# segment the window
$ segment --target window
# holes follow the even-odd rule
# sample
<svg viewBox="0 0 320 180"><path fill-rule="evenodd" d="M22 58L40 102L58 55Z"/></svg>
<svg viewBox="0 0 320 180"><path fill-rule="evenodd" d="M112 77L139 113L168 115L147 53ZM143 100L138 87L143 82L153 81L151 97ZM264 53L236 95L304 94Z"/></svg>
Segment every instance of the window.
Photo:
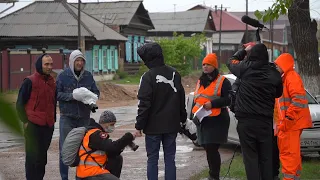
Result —
<svg viewBox="0 0 320 180"><path fill-rule="evenodd" d="M107 59L107 49L103 49L102 52L103 56L102 54L103 58L102 56L103 60L103 70L107 70L108 69L108 65L107 62L108 64Z"/></svg>
<svg viewBox="0 0 320 180"><path fill-rule="evenodd" d="M115 58L114 51L112 48L111 53L111 69L114 70L115 69L115 65L114 67L115 63Z"/></svg>
<svg viewBox="0 0 320 180"><path fill-rule="evenodd" d="M94 65L93 63L94 69L94 70L98 70L99 68L99 55L98 57L99 52L98 49L95 49L93 52L93 59Z"/></svg>
<svg viewBox="0 0 320 180"><path fill-rule="evenodd" d="M306 91L306 95L308 102L308 104L318 104L316 100L313 98L311 94L310 95L308 91Z"/></svg>

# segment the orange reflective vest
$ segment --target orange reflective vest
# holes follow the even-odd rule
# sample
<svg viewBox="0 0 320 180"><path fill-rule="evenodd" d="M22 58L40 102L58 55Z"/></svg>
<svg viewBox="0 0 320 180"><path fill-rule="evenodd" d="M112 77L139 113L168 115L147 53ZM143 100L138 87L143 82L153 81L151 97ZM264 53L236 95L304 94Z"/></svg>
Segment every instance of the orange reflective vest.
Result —
<svg viewBox="0 0 320 180"><path fill-rule="evenodd" d="M211 101L220 97L221 95L221 90L223 82L225 78L224 76L220 75L219 74L215 81L212 82L209 86L205 88L202 86L200 86L200 80L198 80L195 92L194 93L194 100L195 104L192 110L192 113L194 113L202 106L207 102L211 102ZM221 112L221 108L213 108L211 109L212 113L208 116L218 116Z"/></svg>
<svg viewBox="0 0 320 180"><path fill-rule="evenodd" d="M303 87L302 81L297 73L293 70L291 70L284 74L283 79L283 94L281 97L276 99L276 104L277 112L277 116L274 117L276 123L278 124L286 117L291 119L294 121L294 125L289 129L292 130L298 130L312 127L312 121L308 105L308 101L306 96L306 92L304 88ZM290 82L290 78L299 78L301 83L299 85L298 83L294 84Z"/></svg>
<svg viewBox="0 0 320 180"><path fill-rule="evenodd" d="M88 131L84 137L82 145L80 148L79 152L80 160L79 164L77 167L76 171L77 177L82 178L99 175L100 174L110 173L108 170L104 169L104 167L107 161L107 156L105 152L103 151L99 151L99 150L92 152L92 153L81 156L83 154L90 151L92 149L90 148L89 147L89 138L91 134L95 132L100 129L92 129Z"/></svg>

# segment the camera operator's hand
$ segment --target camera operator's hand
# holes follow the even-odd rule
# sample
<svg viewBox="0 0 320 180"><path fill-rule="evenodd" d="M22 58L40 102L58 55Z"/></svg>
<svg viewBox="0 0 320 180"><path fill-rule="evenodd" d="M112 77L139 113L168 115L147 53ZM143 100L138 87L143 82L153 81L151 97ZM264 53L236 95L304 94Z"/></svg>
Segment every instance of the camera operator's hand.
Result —
<svg viewBox="0 0 320 180"><path fill-rule="evenodd" d="M135 134L134 137L142 137L142 134L141 130L136 130L134 134Z"/></svg>

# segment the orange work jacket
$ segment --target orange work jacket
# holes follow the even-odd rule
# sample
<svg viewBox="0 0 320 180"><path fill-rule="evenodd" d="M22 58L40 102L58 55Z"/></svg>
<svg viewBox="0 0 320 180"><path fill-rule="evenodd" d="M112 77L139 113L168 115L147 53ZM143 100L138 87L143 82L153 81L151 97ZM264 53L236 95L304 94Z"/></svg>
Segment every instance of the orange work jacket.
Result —
<svg viewBox="0 0 320 180"><path fill-rule="evenodd" d="M283 93L281 97L276 99L276 104L277 116L274 117L277 124L280 124L284 118L288 118L292 120L294 124L290 128L290 130L298 130L312 127L312 121L308 105L308 101L306 96L306 92L301 78L298 73L294 71L293 67L294 63L293 57L289 54L285 53L278 57L278 59L274 62L278 66L283 70L283 74L282 78L283 82Z"/></svg>
<svg viewBox="0 0 320 180"><path fill-rule="evenodd" d="M89 138L91 134L95 132L100 129L92 129L88 131L84 137L82 146L80 148L79 152L80 160L79 164L76 169L76 173L78 178L83 178L91 176L95 176L101 174L110 173L107 169L103 169L107 161L107 154L103 151L98 151L100 150L95 151L89 155L88 154L81 156L83 154L91 150L91 148L89 148Z"/></svg>
<svg viewBox="0 0 320 180"><path fill-rule="evenodd" d="M225 77L221 75L217 75L219 76L207 87L205 88L201 85L200 87L200 80L198 80L195 92L194 93L194 100L195 104L192 110L192 113L194 113L202 106L207 102L211 102L211 101L220 97L221 97L221 90L223 82L225 78ZM211 109L212 113L208 116L218 116L221 112L221 108L213 108Z"/></svg>

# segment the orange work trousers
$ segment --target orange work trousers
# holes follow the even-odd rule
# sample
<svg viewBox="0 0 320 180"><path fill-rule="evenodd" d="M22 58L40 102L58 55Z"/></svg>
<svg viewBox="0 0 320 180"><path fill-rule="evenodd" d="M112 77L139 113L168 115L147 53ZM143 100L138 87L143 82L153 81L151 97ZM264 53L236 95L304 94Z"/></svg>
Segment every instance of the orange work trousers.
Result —
<svg viewBox="0 0 320 180"><path fill-rule="evenodd" d="M278 136L278 144L280 156L280 160L282 165L283 180L296 180L300 179L300 176L302 168L301 160L300 145L300 136L302 132L302 130L296 130L294 131L279 131Z"/></svg>

